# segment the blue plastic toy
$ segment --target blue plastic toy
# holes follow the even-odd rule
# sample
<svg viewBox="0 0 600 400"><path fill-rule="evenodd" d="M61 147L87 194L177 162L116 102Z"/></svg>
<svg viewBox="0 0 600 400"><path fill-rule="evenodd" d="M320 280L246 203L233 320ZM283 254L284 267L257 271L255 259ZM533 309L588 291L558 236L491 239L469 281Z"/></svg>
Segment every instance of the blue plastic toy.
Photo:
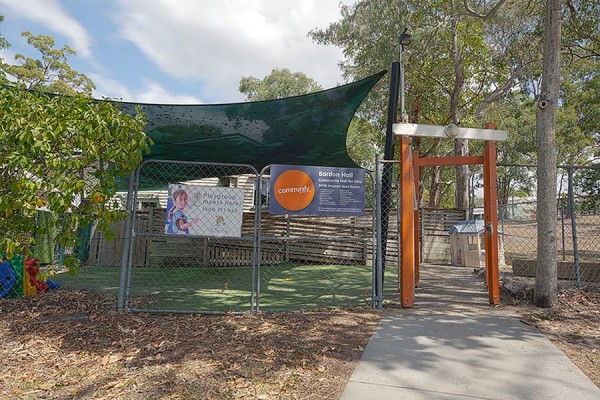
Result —
<svg viewBox="0 0 600 400"><path fill-rule="evenodd" d="M13 288L16 283L16 275L14 270L11 264L7 261L2 261L0 264L0 298L7 297Z"/></svg>

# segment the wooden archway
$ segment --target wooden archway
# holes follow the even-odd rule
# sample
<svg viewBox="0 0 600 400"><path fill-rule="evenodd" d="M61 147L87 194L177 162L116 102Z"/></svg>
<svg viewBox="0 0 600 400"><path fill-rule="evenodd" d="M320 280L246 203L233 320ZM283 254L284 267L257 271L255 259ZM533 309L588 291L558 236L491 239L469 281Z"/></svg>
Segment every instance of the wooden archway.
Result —
<svg viewBox="0 0 600 400"><path fill-rule="evenodd" d="M490 123L483 129L475 129L451 127L420 125L399 123L394 125L394 133L401 136L400 149L401 213L401 238L400 278L401 300L402 307L409 308L414 305L415 288L419 283L419 235L418 228L419 212L415 202L418 193L416 189L419 179L419 166L447 166L483 164L484 196L484 235L485 247L486 283L488 288L490 304L499 304L500 300L498 253L498 232L496 186L496 141L506 140L507 132L494 130L494 126ZM420 158L418 152L411 152L408 136L443 137L485 140L484 152L482 156L442 157Z"/></svg>

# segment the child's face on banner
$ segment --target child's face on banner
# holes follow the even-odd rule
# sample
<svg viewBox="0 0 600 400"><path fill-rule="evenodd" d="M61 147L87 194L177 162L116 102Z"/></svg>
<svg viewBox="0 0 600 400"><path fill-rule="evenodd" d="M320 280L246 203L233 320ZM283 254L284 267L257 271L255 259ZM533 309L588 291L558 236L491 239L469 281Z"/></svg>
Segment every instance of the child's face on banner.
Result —
<svg viewBox="0 0 600 400"><path fill-rule="evenodd" d="M174 199L174 204L177 210L183 210L187 205L187 196L183 195L181 195Z"/></svg>

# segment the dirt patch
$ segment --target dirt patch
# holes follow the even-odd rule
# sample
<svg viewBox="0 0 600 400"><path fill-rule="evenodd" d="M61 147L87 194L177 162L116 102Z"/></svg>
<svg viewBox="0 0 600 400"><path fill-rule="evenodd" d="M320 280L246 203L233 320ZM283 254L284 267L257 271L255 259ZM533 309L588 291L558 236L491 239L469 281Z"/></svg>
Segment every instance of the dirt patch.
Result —
<svg viewBox="0 0 600 400"><path fill-rule="evenodd" d="M93 292L61 290L31 299L8 299L0 302L0 334L3 339L0 344L3 372L0 376L0 398L37 399L125 398L130 399L183 399L196 398L219 399L338 399L381 316L395 310L389 309L382 313L366 308L344 310L250 315L124 315L114 312L114 300ZM532 306L525 289L522 296L511 296L501 307L521 316L522 320L538 328L571 358L596 384L600 387L600 291L596 288L561 290L559 306L549 311Z"/></svg>

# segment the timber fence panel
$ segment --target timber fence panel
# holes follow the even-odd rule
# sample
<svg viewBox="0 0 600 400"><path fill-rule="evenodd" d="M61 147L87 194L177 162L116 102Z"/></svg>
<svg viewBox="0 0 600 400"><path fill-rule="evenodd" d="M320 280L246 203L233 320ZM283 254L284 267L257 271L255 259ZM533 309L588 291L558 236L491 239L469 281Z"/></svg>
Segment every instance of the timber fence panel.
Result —
<svg viewBox="0 0 600 400"><path fill-rule="evenodd" d="M448 209L430 208L422 207L420 213L420 218L421 250L421 261L426 263L447 264L451 264L451 254L449 230L455 225L466 219L466 210L458 209Z"/></svg>

